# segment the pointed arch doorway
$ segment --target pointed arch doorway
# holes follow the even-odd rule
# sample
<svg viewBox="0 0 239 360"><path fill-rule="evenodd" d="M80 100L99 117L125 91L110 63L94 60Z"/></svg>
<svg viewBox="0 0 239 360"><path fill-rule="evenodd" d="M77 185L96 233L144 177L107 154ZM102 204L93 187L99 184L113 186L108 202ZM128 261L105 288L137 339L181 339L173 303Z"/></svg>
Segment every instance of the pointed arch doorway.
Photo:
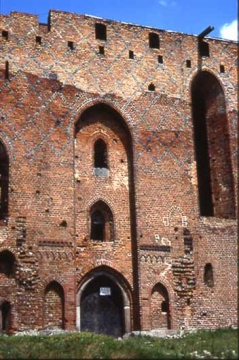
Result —
<svg viewBox="0 0 239 360"><path fill-rule="evenodd" d="M120 337L125 333L131 331L130 306L130 301L127 293L115 277L105 272L101 271L91 276L88 280L83 283L77 295L77 329L81 331L91 332L101 334L109 335L115 337Z"/></svg>

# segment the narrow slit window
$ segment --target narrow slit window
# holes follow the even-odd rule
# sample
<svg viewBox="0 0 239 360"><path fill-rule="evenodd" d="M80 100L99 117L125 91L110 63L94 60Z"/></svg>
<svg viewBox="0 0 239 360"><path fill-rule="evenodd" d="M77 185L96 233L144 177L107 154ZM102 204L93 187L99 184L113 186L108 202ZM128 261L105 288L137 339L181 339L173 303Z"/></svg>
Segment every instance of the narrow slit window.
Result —
<svg viewBox="0 0 239 360"><path fill-rule="evenodd" d="M155 33L149 33L149 47L151 48L155 48L159 49L160 48L160 44L159 35Z"/></svg>
<svg viewBox="0 0 239 360"><path fill-rule="evenodd" d="M5 79L9 79L9 63L7 60L5 63Z"/></svg>
<svg viewBox="0 0 239 360"><path fill-rule="evenodd" d="M163 64L163 57L164 56L160 55L158 57L158 63Z"/></svg>
<svg viewBox="0 0 239 360"><path fill-rule="evenodd" d="M186 60L186 66L187 68L191 68L191 60Z"/></svg>
<svg viewBox="0 0 239 360"><path fill-rule="evenodd" d="M42 43L42 38L40 36L36 36L36 43L37 45L41 45Z"/></svg>
<svg viewBox="0 0 239 360"><path fill-rule="evenodd" d="M134 59L134 52L130 50L129 53L129 59Z"/></svg>
<svg viewBox="0 0 239 360"><path fill-rule="evenodd" d="M220 73L225 73L225 69L224 65L220 65Z"/></svg>
<svg viewBox="0 0 239 360"><path fill-rule="evenodd" d="M2 32L2 37L3 39L8 40L8 31L4 30Z"/></svg>
<svg viewBox="0 0 239 360"><path fill-rule="evenodd" d="M105 53L104 46L99 46L99 54L104 55Z"/></svg>
<svg viewBox="0 0 239 360"><path fill-rule="evenodd" d="M95 35L96 39L102 40L105 41L107 40L107 38L106 25L100 23L96 23L95 26Z"/></svg>
<svg viewBox="0 0 239 360"><path fill-rule="evenodd" d="M204 271L204 281L205 285L207 285L209 287L213 287L214 285L214 279L213 272L213 268L211 263L207 263L205 266Z"/></svg>

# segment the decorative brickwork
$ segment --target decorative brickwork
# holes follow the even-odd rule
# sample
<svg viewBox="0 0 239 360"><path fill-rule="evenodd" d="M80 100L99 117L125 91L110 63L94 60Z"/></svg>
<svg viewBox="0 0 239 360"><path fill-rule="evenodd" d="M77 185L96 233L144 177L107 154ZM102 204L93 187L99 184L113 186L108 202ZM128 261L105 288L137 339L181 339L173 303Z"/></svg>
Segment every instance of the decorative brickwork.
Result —
<svg viewBox="0 0 239 360"><path fill-rule="evenodd" d="M13 332L17 330L50 328L79 329L108 333L117 336L132 330L227 327L237 325L237 116L237 43L204 37L203 47L196 36L150 28L58 11L50 11L48 24L39 24L37 16L16 12L0 16L1 35L0 40L0 331ZM106 322L110 313L114 327ZM100 310L95 310L96 303Z"/></svg>

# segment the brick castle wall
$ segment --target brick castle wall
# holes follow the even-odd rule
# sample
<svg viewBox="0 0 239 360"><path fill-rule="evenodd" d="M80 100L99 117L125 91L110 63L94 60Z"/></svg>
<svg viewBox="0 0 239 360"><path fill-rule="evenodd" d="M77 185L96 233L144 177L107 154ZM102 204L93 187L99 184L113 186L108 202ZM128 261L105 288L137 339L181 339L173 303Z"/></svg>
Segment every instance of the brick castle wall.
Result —
<svg viewBox="0 0 239 360"><path fill-rule="evenodd" d="M211 38L203 39L209 46L209 56L200 56L198 37L58 11L50 11L48 24L38 24L38 16L15 12L7 16L1 14L0 90L1 94L0 119L0 140L9 158L8 211L0 226L0 254L7 251L14 255L16 265L10 276L2 271L0 275L0 306L5 300L11 304L11 326L13 330L62 325L66 329L79 328L80 318L77 313L81 297L91 280L100 274L105 274L115 281L124 295L125 330L167 327L206 328L224 327L237 324L237 252L236 223L237 195L236 128L237 124L236 69L237 43ZM213 216L203 216L200 211L195 140L192 89L195 83L196 94L201 94L197 87L200 81L209 89L205 96L206 108L204 114L207 133L208 158L212 169L211 191L215 212ZM111 210L111 219L106 225L111 228L111 234L104 242L91 240L91 209L102 204ZM94 167L94 145L98 138L106 143L108 170L107 176L97 176ZM95 23L106 25L107 40L95 39ZM205 264L213 264L213 287L204 282ZM159 48L149 48L149 33L158 34L160 41ZM162 313L162 303L165 299L168 305L167 311ZM209 75L196 82L196 75L205 73Z"/></svg>

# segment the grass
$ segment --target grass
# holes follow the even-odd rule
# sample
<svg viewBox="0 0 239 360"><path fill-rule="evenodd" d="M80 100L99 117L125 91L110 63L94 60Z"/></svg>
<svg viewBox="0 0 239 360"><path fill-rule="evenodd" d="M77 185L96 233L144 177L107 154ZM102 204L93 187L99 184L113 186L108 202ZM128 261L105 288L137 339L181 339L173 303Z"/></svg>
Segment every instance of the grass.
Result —
<svg viewBox="0 0 239 360"><path fill-rule="evenodd" d="M20 336L0 336L0 359L197 359L201 358L210 359L238 359L238 329L221 329L213 331L200 331L188 334L180 338L154 338L147 336L137 336L131 337L126 340L118 340L108 336L89 333L68 333L56 335Z"/></svg>

